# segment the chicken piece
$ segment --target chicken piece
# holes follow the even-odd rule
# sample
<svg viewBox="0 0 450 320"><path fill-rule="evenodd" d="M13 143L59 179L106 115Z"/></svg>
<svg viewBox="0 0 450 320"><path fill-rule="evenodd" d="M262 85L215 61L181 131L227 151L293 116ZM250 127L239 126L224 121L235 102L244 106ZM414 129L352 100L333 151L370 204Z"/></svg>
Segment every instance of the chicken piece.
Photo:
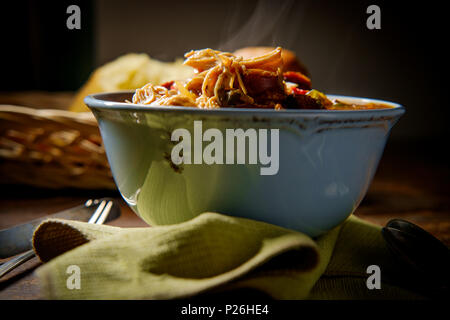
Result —
<svg viewBox="0 0 450 320"><path fill-rule="evenodd" d="M310 73L294 52L284 48L282 48L281 55L283 62L282 68L282 72L291 71L297 71L307 76L310 76ZM241 56L245 59L248 59L252 57L257 57L265 54L274 50L274 47L246 47L237 50L232 53L237 56Z"/></svg>
<svg viewBox="0 0 450 320"><path fill-rule="evenodd" d="M248 95L254 98L257 103L262 104L269 101L280 101L286 99L286 94L284 88L283 80L280 73L271 72L259 69L250 69L245 72L243 76L243 82L248 92Z"/></svg>
<svg viewBox="0 0 450 320"><path fill-rule="evenodd" d="M283 61L281 57L281 51L282 53L280 46L274 50L264 55L243 60L241 63L247 69L260 69L268 71L276 71L282 68L283 64Z"/></svg>

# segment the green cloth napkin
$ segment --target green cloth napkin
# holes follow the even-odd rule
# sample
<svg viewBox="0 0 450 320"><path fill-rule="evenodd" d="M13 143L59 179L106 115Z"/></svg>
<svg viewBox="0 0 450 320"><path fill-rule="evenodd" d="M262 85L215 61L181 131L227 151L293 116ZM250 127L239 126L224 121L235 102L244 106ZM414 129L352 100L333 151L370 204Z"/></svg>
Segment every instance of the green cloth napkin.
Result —
<svg viewBox="0 0 450 320"><path fill-rule="evenodd" d="M276 299L410 299L423 297L396 285L396 277L402 272L393 260L384 244L379 227L352 216L340 226L314 240L304 234L261 222L213 213L204 213L189 221L175 225L140 228L123 228L57 219L47 220L36 229L33 239L34 249L41 260L46 263L36 270L44 297L51 299L167 299L209 296L238 292L258 292ZM369 290L365 283L369 276L366 272L368 265L378 265L381 270L382 289ZM69 266L79 266L80 289L69 289L67 284L73 274Z"/></svg>

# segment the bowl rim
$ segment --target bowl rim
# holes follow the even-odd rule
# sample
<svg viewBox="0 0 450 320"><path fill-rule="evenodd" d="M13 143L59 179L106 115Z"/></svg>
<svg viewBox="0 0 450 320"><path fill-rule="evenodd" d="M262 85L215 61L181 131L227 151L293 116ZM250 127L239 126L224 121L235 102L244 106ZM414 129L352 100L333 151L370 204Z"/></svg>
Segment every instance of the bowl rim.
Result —
<svg viewBox="0 0 450 320"><path fill-rule="evenodd" d="M84 103L91 109L107 110L150 112L159 111L178 112L183 111L183 113L213 114L224 114L228 115L232 114L263 115L321 115L336 115L340 114L344 115L357 114L362 115L375 114L379 115L384 114L388 115L401 114L405 113L405 107L398 103L380 99L349 96L343 95L327 94L327 97L334 99L340 99L349 101L356 100L365 103L375 103L386 104L393 108L377 109L353 110L334 110L312 109L295 109L281 110L254 108L229 108L205 109L193 107L177 106L154 106L150 107L143 105L107 100L103 98L110 96L117 96L134 93L134 91L126 91L107 92L88 95L84 99Z"/></svg>

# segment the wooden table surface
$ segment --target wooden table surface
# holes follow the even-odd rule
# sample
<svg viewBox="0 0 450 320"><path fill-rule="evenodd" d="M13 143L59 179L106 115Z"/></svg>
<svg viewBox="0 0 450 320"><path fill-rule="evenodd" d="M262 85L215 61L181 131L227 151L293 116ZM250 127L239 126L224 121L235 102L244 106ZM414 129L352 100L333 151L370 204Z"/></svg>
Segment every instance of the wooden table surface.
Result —
<svg viewBox="0 0 450 320"><path fill-rule="evenodd" d="M449 159L444 149L448 142L435 140L430 141L416 142L389 142L375 177L365 198L354 214L379 225L385 225L390 219L399 218L409 220L425 229L449 246L450 242L450 180ZM122 216L109 224L122 227L141 227L147 225L131 211L115 191L103 191L57 190L38 189L24 186L2 185L0 189L0 229L5 228L84 203L88 199L108 196L117 197L121 204ZM40 299L38 281L33 272L40 263L34 258L0 279L0 299ZM74 93L64 93L21 92L17 93L0 93L0 103L40 107L64 109L72 99Z"/></svg>
<svg viewBox="0 0 450 320"><path fill-rule="evenodd" d="M415 145L395 144L388 144L385 154L381 161L376 175L367 195L354 214L379 225L385 225L390 219L399 218L408 220L424 228L446 244L450 246L450 208L449 185L450 171L448 167L448 159L432 153L433 146L422 145L421 149ZM86 199L107 196L120 197L115 191L86 191L66 190L54 191L17 186L3 186L0 198L0 229L8 227L48 214L83 203ZM4 277L0 281L0 299L40 299L38 281L33 272L39 264L36 257ZM122 200L120 200L122 209L122 216L109 224L122 227L141 227L147 225L131 211Z"/></svg>

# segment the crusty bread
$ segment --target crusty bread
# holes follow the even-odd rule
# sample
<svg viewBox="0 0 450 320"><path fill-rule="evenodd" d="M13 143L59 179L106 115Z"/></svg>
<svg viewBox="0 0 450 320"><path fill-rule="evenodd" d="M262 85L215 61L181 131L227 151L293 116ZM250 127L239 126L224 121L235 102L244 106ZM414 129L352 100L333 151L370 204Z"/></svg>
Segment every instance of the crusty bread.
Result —
<svg viewBox="0 0 450 320"><path fill-rule="evenodd" d="M129 90L133 90L141 87L148 83L159 84L171 80L185 79L193 74L193 69L182 64L182 60L178 59L173 62L164 62L152 59L146 54L137 54L131 53L120 57L115 60L100 67L93 72L88 80L80 89L77 93L69 109L77 112L88 110L83 101L87 95L97 93L118 91Z"/></svg>
<svg viewBox="0 0 450 320"><path fill-rule="evenodd" d="M287 49L282 49L283 68L282 72L291 71L298 71L309 77L310 75L307 69L301 62L295 54L295 53ZM274 47L247 47L239 49L232 53L237 56L241 56L245 59L249 58L263 55L275 49Z"/></svg>

